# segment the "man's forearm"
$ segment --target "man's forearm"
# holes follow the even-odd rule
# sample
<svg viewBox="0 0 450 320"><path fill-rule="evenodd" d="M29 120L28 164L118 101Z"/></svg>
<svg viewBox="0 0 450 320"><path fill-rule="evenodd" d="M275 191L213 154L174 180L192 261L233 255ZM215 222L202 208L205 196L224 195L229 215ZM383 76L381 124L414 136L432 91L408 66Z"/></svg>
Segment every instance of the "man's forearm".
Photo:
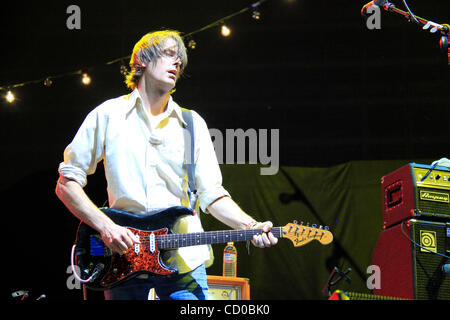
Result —
<svg viewBox="0 0 450 320"><path fill-rule="evenodd" d="M242 210L230 197L223 197L208 206L208 211L217 219L223 223L234 229L244 229L252 225L256 221Z"/></svg>
<svg viewBox="0 0 450 320"><path fill-rule="evenodd" d="M116 224L97 207L89 198L80 185L76 182L68 179L61 176L57 184L56 193L59 198L73 214L85 223L98 231L101 235L102 239L107 246L115 252L122 253L132 247L133 243L140 243L140 241L134 237L133 233L127 228Z"/></svg>
<svg viewBox="0 0 450 320"><path fill-rule="evenodd" d="M258 222L246 213L229 197L224 197L217 200L208 206L208 210L215 218L234 229L240 229L259 228L263 230L263 234L258 235L254 235L252 242L256 247L268 247L276 244L278 241L270 231L272 228L272 222L268 221L264 222Z"/></svg>
<svg viewBox="0 0 450 320"><path fill-rule="evenodd" d="M79 184L74 181L61 176L58 181L55 192L58 197L64 204L72 214L82 221L98 231L101 232L105 229L106 225L112 222L109 218L100 211L96 205L92 202Z"/></svg>

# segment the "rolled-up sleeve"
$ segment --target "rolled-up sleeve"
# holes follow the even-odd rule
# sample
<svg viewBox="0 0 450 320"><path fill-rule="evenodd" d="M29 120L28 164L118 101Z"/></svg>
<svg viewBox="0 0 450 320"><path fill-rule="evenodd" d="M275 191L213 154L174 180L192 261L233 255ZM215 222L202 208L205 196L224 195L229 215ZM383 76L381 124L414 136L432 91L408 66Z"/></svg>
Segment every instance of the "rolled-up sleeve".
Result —
<svg viewBox="0 0 450 320"><path fill-rule="evenodd" d="M223 196L230 196L227 190L222 186L222 176L212 141L205 121L194 111L193 111L195 142L195 173L199 204L203 212L207 213L207 207L217 199Z"/></svg>
<svg viewBox="0 0 450 320"><path fill-rule="evenodd" d="M74 180L80 184L83 188L87 183L87 176L95 172L98 162L101 161L104 156L104 120L99 114L98 107L88 114L71 143L66 148L64 152L64 161L59 166L59 174L69 179Z"/></svg>

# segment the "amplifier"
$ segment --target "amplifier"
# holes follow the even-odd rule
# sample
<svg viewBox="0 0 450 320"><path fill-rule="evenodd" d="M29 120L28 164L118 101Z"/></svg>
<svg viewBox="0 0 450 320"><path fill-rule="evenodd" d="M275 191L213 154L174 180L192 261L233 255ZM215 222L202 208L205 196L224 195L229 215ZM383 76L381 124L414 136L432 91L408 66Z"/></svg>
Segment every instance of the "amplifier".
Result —
<svg viewBox="0 0 450 320"><path fill-rule="evenodd" d="M434 300L450 299L450 275L448 269L450 250L450 223L436 222L411 219L381 231L372 256L372 264L380 267L380 288L373 289L374 295L391 296L409 299Z"/></svg>
<svg viewBox="0 0 450 320"><path fill-rule="evenodd" d="M213 300L250 300L250 288L249 279L245 278L235 277L227 277L223 276L207 275L207 281L209 289L210 299ZM152 288L149 293L148 298L150 300L159 300L154 288Z"/></svg>
<svg viewBox="0 0 450 320"><path fill-rule="evenodd" d="M440 166L432 167L434 166L410 163L386 175L381 178L381 190L383 198L383 228L387 228L406 219L413 218L428 219L450 221L450 168Z"/></svg>
<svg viewBox="0 0 450 320"><path fill-rule="evenodd" d="M245 278L219 276L209 275L207 276L209 291L212 300L250 300L250 288L249 279Z"/></svg>

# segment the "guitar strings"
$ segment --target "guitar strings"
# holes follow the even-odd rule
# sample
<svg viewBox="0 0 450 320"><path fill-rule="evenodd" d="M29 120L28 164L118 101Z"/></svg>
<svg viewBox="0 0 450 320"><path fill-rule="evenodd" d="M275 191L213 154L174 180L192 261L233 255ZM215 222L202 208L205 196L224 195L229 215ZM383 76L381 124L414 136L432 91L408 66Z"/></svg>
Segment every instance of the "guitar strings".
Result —
<svg viewBox="0 0 450 320"><path fill-rule="evenodd" d="M211 243L223 243L231 240L240 241L250 240L254 235L262 233L262 229L254 229L250 230L228 230L193 233L165 234L155 234L155 242L161 247L173 245L174 243L179 244L181 243L186 246L201 242L198 244ZM325 231L319 232L317 229L314 233L311 227L307 233L308 237L317 238L321 239L325 235ZM150 235L139 235L139 240L141 245L145 245L150 244L151 240L149 239ZM276 227L271 230L275 237L281 237L283 232L281 227ZM139 231L137 232L151 233L151 231ZM249 234L250 238L246 238ZM298 237L301 234L297 234Z"/></svg>
<svg viewBox="0 0 450 320"><path fill-rule="evenodd" d="M242 230L225 230L221 231L206 232L192 233L185 233L155 234L155 241L162 240L162 241L175 240L181 238L186 238L183 240L201 239L205 240L215 238L234 237L238 239L249 235L248 229L247 232L242 233ZM270 231L277 237L281 237L282 232L281 228L274 228ZM314 237L318 236L322 237L325 233L324 231L320 232L317 229L314 233L309 229L308 235L312 234ZM256 235L262 233L262 229L254 229L250 231L250 236ZM149 237L147 234L143 236L139 235L139 240L147 241ZM152 233L152 231L139 231L137 232ZM303 230L301 234L305 233Z"/></svg>
<svg viewBox="0 0 450 320"><path fill-rule="evenodd" d="M182 242L186 241L190 242L200 240L217 240L226 242L230 239L224 239L227 238L234 238L238 241L241 237L245 239L249 234L251 238L255 235L262 233L262 229L254 229L250 230L228 230L207 232L195 233L166 234L155 234L155 241L159 243L163 242L176 241ZM143 236L139 235L139 239L142 244L146 244L151 242L148 235ZM272 228L271 232L277 237L280 237L282 232L280 227L276 228ZM149 231L138 231L141 232L151 232Z"/></svg>

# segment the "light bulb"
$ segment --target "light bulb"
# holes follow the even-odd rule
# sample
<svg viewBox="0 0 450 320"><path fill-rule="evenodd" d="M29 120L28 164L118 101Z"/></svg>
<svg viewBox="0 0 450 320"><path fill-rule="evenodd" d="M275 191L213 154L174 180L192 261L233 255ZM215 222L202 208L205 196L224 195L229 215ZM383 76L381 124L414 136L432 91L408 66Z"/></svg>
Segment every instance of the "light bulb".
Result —
<svg viewBox="0 0 450 320"><path fill-rule="evenodd" d="M5 97L7 101L7 102L11 103L14 102L15 98L14 94L9 90L6 95Z"/></svg>
<svg viewBox="0 0 450 320"><path fill-rule="evenodd" d="M91 83L91 79L87 73L83 73L82 78L82 83L85 85L89 85Z"/></svg>
<svg viewBox="0 0 450 320"><path fill-rule="evenodd" d="M49 87L52 85L52 80L50 78L46 78L44 81L44 86Z"/></svg>
<svg viewBox="0 0 450 320"><path fill-rule="evenodd" d="M261 15L259 11L255 9L256 10L253 10L252 14L252 18L255 20L259 20Z"/></svg>
<svg viewBox="0 0 450 320"><path fill-rule="evenodd" d="M231 30L225 25L222 25L221 30L221 32L222 36L227 37L231 34Z"/></svg>
<svg viewBox="0 0 450 320"><path fill-rule="evenodd" d="M191 49L195 49L197 45L196 41L194 40L190 40L188 44L188 47Z"/></svg>

